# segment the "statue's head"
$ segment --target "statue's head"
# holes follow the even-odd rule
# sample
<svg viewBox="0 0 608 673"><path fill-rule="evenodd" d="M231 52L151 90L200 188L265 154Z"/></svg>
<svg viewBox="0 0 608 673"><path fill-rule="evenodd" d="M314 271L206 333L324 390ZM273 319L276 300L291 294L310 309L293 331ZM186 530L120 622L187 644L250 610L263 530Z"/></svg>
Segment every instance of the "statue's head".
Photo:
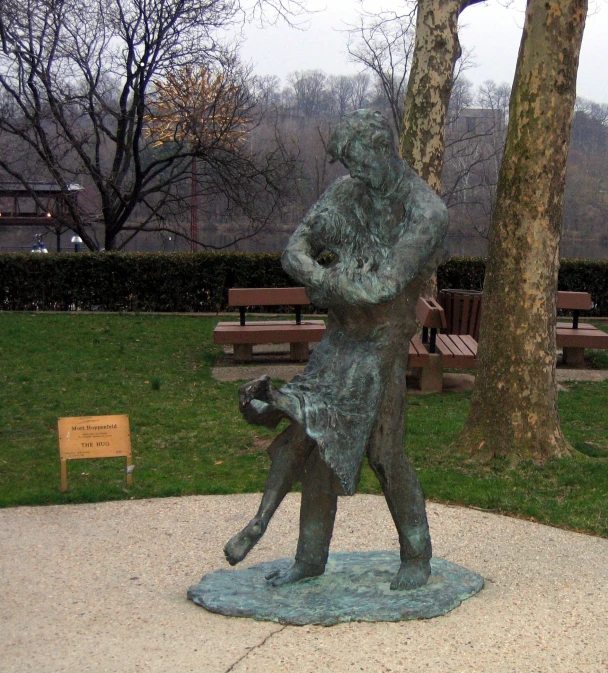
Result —
<svg viewBox="0 0 608 673"><path fill-rule="evenodd" d="M369 109L359 109L344 116L332 132L327 150L332 163L339 160L349 171L353 178L359 178L373 187L377 187L384 182L389 165L388 159L398 157L392 129L388 121L380 112Z"/></svg>

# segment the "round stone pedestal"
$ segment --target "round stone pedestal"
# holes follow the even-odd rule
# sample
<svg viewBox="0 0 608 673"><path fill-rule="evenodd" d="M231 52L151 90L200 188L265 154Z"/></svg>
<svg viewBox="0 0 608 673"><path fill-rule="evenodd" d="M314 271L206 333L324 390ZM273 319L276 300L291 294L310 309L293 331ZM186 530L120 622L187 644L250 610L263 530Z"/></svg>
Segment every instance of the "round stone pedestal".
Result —
<svg viewBox="0 0 608 673"><path fill-rule="evenodd" d="M432 574L425 586L409 591L391 591L390 584L400 565L399 552L377 551L337 553L330 554L325 574L290 585L274 588L266 582L265 577L274 570L288 568L293 559L283 559L264 563L241 570L221 570L205 575L199 583L188 590L188 598L209 611L229 616L236 616L296 625L316 624L330 626L341 622L360 621L377 622L432 618L447 613L483 588L484 580L480 575L438 557L431 560Z"/></svg>

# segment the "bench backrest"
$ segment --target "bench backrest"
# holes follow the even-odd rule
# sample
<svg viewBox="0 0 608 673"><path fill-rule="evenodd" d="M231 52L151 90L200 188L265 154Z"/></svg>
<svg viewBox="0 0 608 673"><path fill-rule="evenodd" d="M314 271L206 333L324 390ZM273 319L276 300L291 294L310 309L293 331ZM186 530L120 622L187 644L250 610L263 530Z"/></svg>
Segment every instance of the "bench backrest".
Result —
<svg viewBox="0 0 608 673"><path fill-rule="evenodd" d="M258 306L273 306L286 305L295 306L308 305L311 303L305 292L305 288L301 287L293 287L289 288L233 288L229 290L228 304L235 307Z"/></svg>
<svg viewBox="0 0 608 673"><path fill-rule="evenodd" d="M573 317L572 328L577 330L579 321L579 314L581 310L587 311L591 309L591 297L590 293L582 292L558 291L557 302L557 308L560 309L573 311Z"/></svg>
<svg viewBox="0 0 608 673"><path fill-rule="evenodd" d="M301 326L301 306L311 304L310 299L306 295L304 287L293 287L289 288L233 288L229 290L228 304L239 308L241 326L245 326L246 322L246 317L245 308L249 306L270 306L289 305L295 307L296 319L296 324Z"/></svg>
<svg viewBox="0 0 608 673"><path fill-rule="evenodd" d="M583 310L587 311L591 309L591 297L590 293L584 292L559 291L557 299L557 308L567 310Z"/></svg>
<svg viewBox="0 0 608 673"><path fill-rule="evenodd" d="M472 291L452 289L443 289L439 295L439 303L444 307L447 326L446 330L448 334L465 335L471 335L475 340L479 340L479 329L482 306L482 293L478 291Z"/></svg>
<svg viewBox="0 0 608 673"><path fill-rule="evenodd" d="M434 305L439 306L435 300L419 298L417 308L417 317L422 327L442 329L449 334L469 335L478 341L482 302L482 292L448 289L441 291L439 296L440 307L444 307L440 317L431 311ZM578 327L579 310L587 311L591 309L591 293L583 292L558 291L557 308L574 311L573 320L573 329Z"/></svg>

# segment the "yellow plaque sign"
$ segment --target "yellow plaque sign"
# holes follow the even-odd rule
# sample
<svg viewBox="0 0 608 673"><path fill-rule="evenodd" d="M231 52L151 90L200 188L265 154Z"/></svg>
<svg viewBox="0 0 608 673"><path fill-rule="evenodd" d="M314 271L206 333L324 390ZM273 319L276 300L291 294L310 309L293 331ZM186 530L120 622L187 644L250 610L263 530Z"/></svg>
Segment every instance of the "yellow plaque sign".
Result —
<svg viewBox="0 0 608 673"><path fill-rule="evenodd" d="M113 457L126 457L127 471L127 485L132 485L132 474L129 468L132 464L132 455L130 438L129 419L128 415L112 415L105 416L67 417L58 419L59 443L61 466L61 491L67 491L67 468L66 461L70 459L79 459Z"/></svg>

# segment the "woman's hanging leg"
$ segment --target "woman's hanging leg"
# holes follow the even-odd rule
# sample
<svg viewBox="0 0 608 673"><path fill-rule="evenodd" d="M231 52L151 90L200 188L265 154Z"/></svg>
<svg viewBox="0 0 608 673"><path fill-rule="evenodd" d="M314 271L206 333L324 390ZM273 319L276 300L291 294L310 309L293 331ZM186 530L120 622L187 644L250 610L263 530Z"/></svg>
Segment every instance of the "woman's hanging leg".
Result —
<svg viewBox="0 0 608 673"><path fill-rule="evenodd" d="M261 503L255 517L249 522L245 528L236 535L224 546L225 557L232 566L243 560L263 535L273 515L285 496L297 480L315 444L305 433L303 428L300 424L293 422L289 427L276 437L268 449L272 462Z"/></svg>

